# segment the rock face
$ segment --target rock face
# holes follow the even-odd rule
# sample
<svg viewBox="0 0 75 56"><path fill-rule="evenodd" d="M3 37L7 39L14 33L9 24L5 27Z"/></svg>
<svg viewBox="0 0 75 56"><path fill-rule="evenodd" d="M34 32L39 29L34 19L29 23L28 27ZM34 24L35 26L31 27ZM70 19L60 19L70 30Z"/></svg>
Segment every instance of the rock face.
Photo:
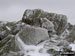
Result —
<svg viewBox="0 0 75 56"><path fill-rule="evenodd" d="M34 27L25 27L19 34L20 38L27 44L31 44L35 45L40 43L44 41L49 39L48 31L45 29L37 27L38 28Z"/></svg>
<svg viewBox="0 0 75 56"><path fill-rule="evenodd" d="M57 34L59 35L65 30L67 23L67 17L64 15L52 13L48 13L43 11L39 9L34 9L36 10L26 10L23 16L22 21L28 24L36 26L40 26L40 28L42 24L42 20L47 21L48 21L45 25L47 24L48 27L48 23L50 27L50 24L48 20L49 20L54 24L54 28L55 28ZM45 18L45 19L44 20L44 18ZM64 28L63 29L63 27L64 27Z"/></svg>
<svg viewBox="0 0 75 56"><path fill-rule="evenodd" d="M39 9L35 9L33 10L27 9L24 13L22 18L23 19L17 22L5 22L7 23L0 21L0 56L32 56L30 55L26 55L30 53L28 52L32 52L33 54L36 53L34 49L34 48L35 46L36 47L35 49L38 49L37 53L38 52L40 52L42 54L42 53L44 54L45 52L49 53L49 56L50 56L50 54L57 56L59 56L59 52L57 51L72 51L70 46L69 45L75 41L75 26L70 24L70 23L67 22L67 16L65 15L53 13L44 12L43 10ZM38 47L41 46L40 48ZM44 55L40 55L43 56L44 56ZM32 46L33 46L34 46L33 48ZM46 56L48 56L47 54Z"/></svg>
<svg viewBox="0 0 75 56"><path fill-rule="evenodd" d="M67 41L71 43L74 42L75 38L75 26L73 26L73 28L68 36L66 37Z"/></svg>

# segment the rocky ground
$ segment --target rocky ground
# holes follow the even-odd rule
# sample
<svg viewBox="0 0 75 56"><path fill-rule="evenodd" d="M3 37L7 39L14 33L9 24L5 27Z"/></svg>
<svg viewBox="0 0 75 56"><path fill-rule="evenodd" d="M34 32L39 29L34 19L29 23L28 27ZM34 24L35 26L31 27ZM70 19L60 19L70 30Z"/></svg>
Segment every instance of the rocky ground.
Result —
<svg viewBox="0 0 75 56"><path fill-rule="evenodd" d="M59 55L59 51L74 51L70 45L70 44L74 44L75 42L75 25L70 24L67 20L67 16L65 15L53 13L49 13L44 11L40 9L35 9L33 10L27 9L24 13L22 18L23 19L17 22L6 22L0 21L0 56L55 56ZM31 54L26 54L29 52ZM35 54L38 53L37 55ZM35 49L35 53L34 51Z"/></svg>

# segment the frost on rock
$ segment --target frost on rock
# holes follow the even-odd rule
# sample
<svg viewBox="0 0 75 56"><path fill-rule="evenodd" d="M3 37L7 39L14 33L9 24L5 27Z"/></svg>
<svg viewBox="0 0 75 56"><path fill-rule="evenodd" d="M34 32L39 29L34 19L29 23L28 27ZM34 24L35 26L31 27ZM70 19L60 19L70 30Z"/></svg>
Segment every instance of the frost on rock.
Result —
<svg viewBox="0 0 75 56"><path fill-rule="evenodd" d="M59 53L59 51L75 51L75 26L70 24L70 23L67 22L67 16L65 15L53 13L44 12L44 11L40 9L36 9L32 10L31 9L27 9L24 13L22 18L23 19L17 22L4 22L0 21L0 56L57 56L61 55Z"/></svg>
<svg viewBox="0 0 75 56"><path fill-rule="evenodd" d="M23 51L24 56L29 56L27 55L34 56L38 56L38 55L41 56L49 56L51 55L47 53L45 47L44 49L43 45L36 45L38 46L32 45L26 45L21 39L18 35L17 33L16 38L16 43L20 49L22 51ZM37 55L36 55L36 54L37 54Z"/></svg>

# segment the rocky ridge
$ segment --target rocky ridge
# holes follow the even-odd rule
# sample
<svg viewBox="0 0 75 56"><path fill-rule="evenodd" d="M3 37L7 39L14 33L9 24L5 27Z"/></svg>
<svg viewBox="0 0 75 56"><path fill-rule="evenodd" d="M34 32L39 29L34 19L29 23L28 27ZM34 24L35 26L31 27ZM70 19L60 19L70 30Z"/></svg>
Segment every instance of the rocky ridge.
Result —
<svg viewBox="0 0 75 56"><path fill-rule="evenodd" d="M33 10L27 9L24 13L22 18L23 19L17 22L5 22L7 23L0 21L0 55L3 56L26 56L26 54L25 53L21 53L21 51L23 51L19 44L19 41L21 41L16 39L19 37L20 37L20 38L25 44L29 46L32 45L37 46L41 44L42 45L43 45L43 49L42 49L41 47L39 50L40 54L45 48L47 52L47 53L51 55L52 54L53 56L58 55L59 51L72 51L72 47L68 45L70 45L70 44L75 42L75 25L71 25L68 21L67 23L67 16L60 14L52 13L44 12L43 10L39 9L35 9ZM28 53L28 50L27 51Z"/></svg>

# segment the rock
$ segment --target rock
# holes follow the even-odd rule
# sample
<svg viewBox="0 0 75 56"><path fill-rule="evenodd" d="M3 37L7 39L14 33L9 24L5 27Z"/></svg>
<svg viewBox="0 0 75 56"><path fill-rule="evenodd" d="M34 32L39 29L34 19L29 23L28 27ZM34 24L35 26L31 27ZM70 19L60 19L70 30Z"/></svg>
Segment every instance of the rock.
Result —
<svg viewBox="0 0 75 56"><path fill-rule="evenodd" d="M44 18L40 21L42 21L42 27L48 30L49 31L55 32L53 31L55 31L54 28L54 24L46 18Z"/></svg>
<svg viewBox="0 0 75 56"><path fill-rule="evenodd" d="M75 26L73 26L73 28L70 32L69 36L66 37L66 40L71 43L74 42L75 38Z"/></svg>
<svg viewBox="0 0 75 56"><path fill-rule="evenodd" d="M7 26L11 28L12 26L16 25L16 22L7 22L6 25Z"/></svg>
<svg viewBox="0 0 75 56"><path fill-rule="evenodd" d="M75 42L75 26L67 22L67 16L65 15L53 13L44 12L44 11L40 9L36 9L32 10L28 9L24 12L24 14L22 18L23 19L17 22L4 22L0 21L0 56L26 56L27 54L32 52L33 54L39 51L40 51L40 54L44 53L43 54L46 52L53 55L54 56L59 56L59 52L57 51L71 51L71 47L69 46L71 42L72 43Z"/></svg>
<svg viewBox="0 0 75 56"><path fill-rule="evenodd" d="M12 29L12 34L15 35L22 29L23 25L19 24L17 24L13 26Z"/></svg>
<svg viewBox="0 0 75 56"><path fill-rule="evenodd" d="M54 56L59 56L59 52L53 49L49 49L48 51L47 49L47 53L52 54Z"/></svg>
<svg viewBox="0 0 75 56"><path fill-rule="evenodd" d="M69 23L68 22L67 28L70 32L73 28L73 25Z"/></svg>
<svg viewBox="0 0 75 56"><path fill-rule="evenodd" d="M14 25L11 29L13 35L16 35L20 30L21 32L21 28L22 29L28 24L26 24L22 22L16 22L18 23Z"/></svg>
<svg viewBox="0 0 75 56"><path fill-rule="evenodd" d="M57 14L55 17L54 22L54 23L56 30L56 34L59 35L66 29L67 21L67 17L64 15Z"/></svg>
<svg viewBox="0 0 75 56"><path fill-rule="evenodd" d="M31 27L26 27L21 31L20 31L19 35L22 40L27 44L31 44L35 45L40 43L44 41L49 39L48 32L46 29L41 28L37 27L38 28L34 27L29 26Z"/></svg>
<svg viewBox="0 0 75 56"><path fill-rule="evenodd" d="M13 35L8 35L7 37L0 41L0 55L2 56L6 55L4 56L8 56L9 53L10 55L10 51L15 52L20 51L20 50L16 44L15 40L15 36ZM13 55L12 53L11 56Z"/></svg>
<svg viewBox="0 0 75 56"><path fill-rule="evenodd" d="M0 30L0 39L1 41L4 37L3 31L2 33Z"/></svg>
<svg viewBox="0 0 75 56"><path fill-rule="evenodd" d="M0 26L0 31L2 31L6 30L6 27L4 23L1 23Z"/></svg>
<svg viewBox="0 0 75 56"><path fill-rule="evenodd" d="M41 18L42 24L41 23L42 27L43 28L44 28L48 30L49 37L50 37L54 34L56 33L54 28L54 24L46 18Z"/></svg>
<svg viewBox="0 0 75 56"><path fill-rule="evenodd" d="M41 12L41 11L37 9L38 10L28 10L30 9L26 10L23 16L22 21L28 24L34 25L32 24L37 25L35 24L39 25L40 21L40 18L39 20L38 16Z"/></svg>
<svg viewBox="0 0 75 56"><path fill-rule="evenodd" d="M42 24L41 17L43 21L45 17L46 18L49 19L44 21L48 21L47 22L49 21L47 20L51 21L54 25L54 29L56 30L56 34L59 35L65 30L67 23L67 16L60 14L52 13L44 12L43 10L39 9L36 9L32 10L26 10L24 13L22 20L22 22L32 25L41 27ZM51 26L47 24L51 24L52 23L44 23L48 25L46 26Z"/></svg>
<svg viewBox="0 0 75 56"><path fill-rule="evenodd" d="M60 37L65 40L68 35L69 37L70 31L67 29L65 29L63 33L62 33Z"/></svg>
<svg viewBox="0 0 75 56"><path fill-rule="evenodd" d="M57 42L60 42L56 45L58 46L62 46L67 47L69 46L69 42L65 40L61 40Z"/></svg>

